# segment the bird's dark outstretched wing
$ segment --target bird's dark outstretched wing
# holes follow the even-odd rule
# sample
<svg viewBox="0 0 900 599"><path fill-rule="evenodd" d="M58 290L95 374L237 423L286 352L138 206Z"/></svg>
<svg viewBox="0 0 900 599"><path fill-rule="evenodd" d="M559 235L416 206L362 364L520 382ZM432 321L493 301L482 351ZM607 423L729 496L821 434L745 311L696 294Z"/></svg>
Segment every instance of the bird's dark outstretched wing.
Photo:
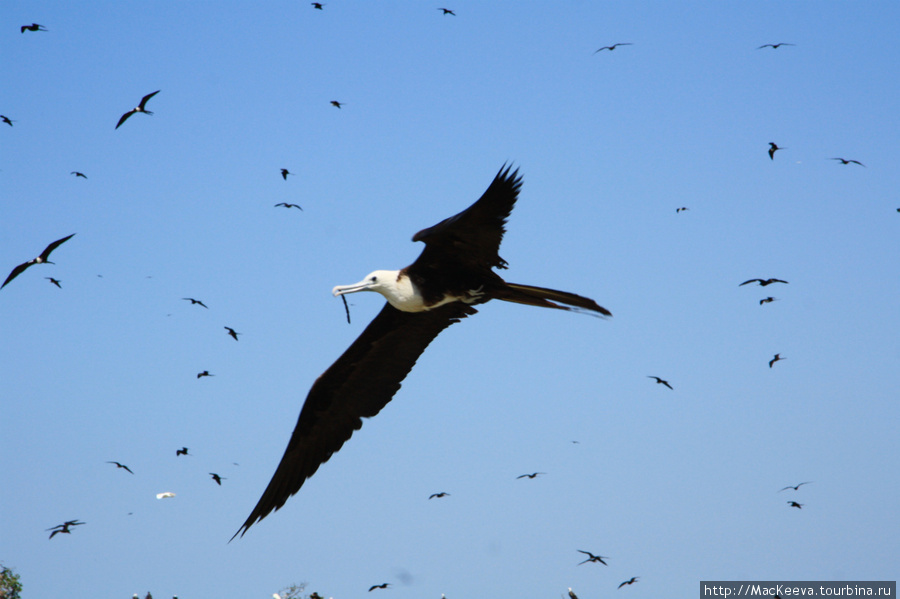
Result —
<svg viewBox="0 0 900 599"><path fill-rule="evenodd" d="M411 240L425 242L426 248L411 267L428 265L435 256L449 255L468 266L487 268L506 268L506 262L497 254L505 229L504 225L515 203L522 184L517 170L511 172L512 166L506 166L500 170L491 184L478 201L465 210L415 234Z"/></svg>
<svg viewBox="0 0 900 599"><path fill-rule="evenodd" d="M71 234L48 245L40 255L41 261L46 262L49 257L50 253L56 249L60 245L75 235L76 234Z"/></svg>
<svg viewBox="0 0 900 599"><path fill-rule="evenodd" d="M141 101L140 100L139 106L141 110L144 110L147 102L148 101L162 90L158 90L156 91L151 93L144 96Z"/></svg>
<svg viewBox="0 0 900 599"><path fill-rule="evenodd" d="M454 302L432 310L414 313L401 311L387 304L343 355L317 379L310 390L282 459L264 493L246 521L232 538L245 533L252 525L283 505L351 436L363 424L361 419L375 416L392 398L424 350L439 333L452 324L477 311L462 302Z"/></svg>
<svg viewBox="0 0 900 599"><path fill-rule="evenodd" d="M38 258L21 264L14 268L2 285L0 285L0 289L10 282L30 266L39 262L43 264L47 262L50 254L60 245L75 235L74 233L61 239L54 241L45 248Z"/></svg>

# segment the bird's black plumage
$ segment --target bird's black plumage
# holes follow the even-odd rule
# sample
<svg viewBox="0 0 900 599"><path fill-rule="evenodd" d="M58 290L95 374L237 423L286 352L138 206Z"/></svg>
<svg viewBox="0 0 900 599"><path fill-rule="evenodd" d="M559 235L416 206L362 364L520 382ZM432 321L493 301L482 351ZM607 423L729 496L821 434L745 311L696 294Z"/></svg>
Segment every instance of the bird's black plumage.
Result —
<svg viewBox="0 0 900 599"><path fill-rule="evenodd" d="M758 279L751 279L744 282L738 285L741 286L746 285L753 282L758 282L759 286L766 286L775 283L779 283L788 284L787 281L774 278L770 278L765 280L757 278Z"/></svg>
<svg viewBox="0 0 900 599"><path fill-rule="evenodd" d="M120 463L116 461L107 461L107 463L112 464L113 464L119 469L123 469L132 474L134 474L128 466Z"/></svg>
<svg viewBox="0 0 900 599"><path fill-rule="evenodd" d="M673 387L668 383L669 382L660 378L660 377L648 375L647 379L648 378L656 379L655 380L657 384L661 384L669 388L669 389L673 389Z"/></svg>
<svg viewBox="0 0 900 599"><path fill-rule="evenodd" d="M588 558L576 565L581 565L590 562L600 563L604 565L608 565L604 560L609 558L605 556L595 555L590 552L582 550L575 550L581 553L588 556Z"/></svg>
<svg viewBox="0 0 900 599"><path fill-rule="evenodd" d="M48 245L38 257L21 264L15 267L8 276L2 285L0 285L0 290L4 287L26 269L35 264L53 264L48 259L50 254L60 245L75 235L71 234L66 237L55 241Z"/></svg>
<svg viewBox="0 0 900 599"><path fill-rule="evenodd" d="M807 482L802 482L794 486L787 486L779 490L779 492L786 491L784 490L792 489L796 491L799 490L799 487L808 484L810 484L814 481L805 481Z"/></svg>
<svg viewBox="0 0 900 599"><path fill-rule="evenodd" d="M146 103L161 90L156 91L148 94L143 97L138 106L123 114L120 118L115 128L117 129L132 115L138 112L142 112L149 115L154 113L145 109Z"/></svg>
<svg viewBox="0 0 900 599"><path fill-rule="evenodd" d="M186 298L180 298L183 300L192 302L191 303L191 305L199 305L207 309L208 309L208 305L207 307L203 302L203 301L188 297L184 297Z"/></svg>
<svg viewBox="0 0 900 599"><path fill-rule="evenodd" d="M515 204L521 184L518 174L507 167L499 172L482 197L467 209L415 234L412 240L425 242L425 248L413 264L395 273L396 278L408 277L422 298L420 311L407 311L388 303L346 351L312 385L282 459L261 498L235 536L245 533L255 523L282 506L362 425L362 419L375 416L394 396L424 350L442 330L477 312L473 305L497 299L530 305L569 310L582 310L605 316L611 314L591 299L567 292L504 282L492 269L505 268L506 263L498 254L506 220Z"/></svg>

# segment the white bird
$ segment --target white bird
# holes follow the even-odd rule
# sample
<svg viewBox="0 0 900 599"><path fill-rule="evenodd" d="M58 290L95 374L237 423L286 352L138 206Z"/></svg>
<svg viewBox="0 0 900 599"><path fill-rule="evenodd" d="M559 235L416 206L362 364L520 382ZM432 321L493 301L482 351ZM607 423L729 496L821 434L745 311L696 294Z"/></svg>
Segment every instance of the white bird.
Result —
<svg viewBox="0 0 900 599"><path fill-rule="evenodd" d="M169 498L176 497L175 493L171 492L161 492L163 493L159 493L156 495L157 499Z"/></svg>

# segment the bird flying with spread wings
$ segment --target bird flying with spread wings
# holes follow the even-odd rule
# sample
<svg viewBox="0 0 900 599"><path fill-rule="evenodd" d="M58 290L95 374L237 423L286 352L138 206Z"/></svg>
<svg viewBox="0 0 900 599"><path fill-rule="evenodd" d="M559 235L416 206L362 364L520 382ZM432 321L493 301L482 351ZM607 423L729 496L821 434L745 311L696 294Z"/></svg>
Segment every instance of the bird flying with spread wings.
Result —
<svg viewBox="0 0 900 599"><path fill-rule="evenodd" d="M132 115L139 112L151 115L154 113L145 109L146 103L162 90L158 90L146 95L142 98L138 106L123 114L120 118L115 128L117 129Z"/></svg>
<svg viewBox="0 0 900 599"><path fill-rule="evenodd" d="M60 245L75 235L73 234L53 242L47 246L39 256L33 259L19 265L14 268L0 287L0 290L29 267L35 264L54 264L49 259L49 255Z"/></svg>
<svg viewBox="0 0 900 599"><path fill-rule="evenodd" d="M283 457L261 498L235 536L245 533L255 523L281 507L362 425L362 419L375 416L394 396L420 356L442 330L477 312L474 306L496 299L533 306L579 311L600 316L611 316L610 312L591 299L568 292L506 282L492 269L508 265L498 254L506 223L521 190L521 177L509 167L503 167L481 198L465 210L415 234L412 240L425 242L425 249L412 264L400 270L376 270L356 284L334 287L334 296L370 290L381 294L388 300L381 311L341 357L316 380L308 394Z"/></svg>

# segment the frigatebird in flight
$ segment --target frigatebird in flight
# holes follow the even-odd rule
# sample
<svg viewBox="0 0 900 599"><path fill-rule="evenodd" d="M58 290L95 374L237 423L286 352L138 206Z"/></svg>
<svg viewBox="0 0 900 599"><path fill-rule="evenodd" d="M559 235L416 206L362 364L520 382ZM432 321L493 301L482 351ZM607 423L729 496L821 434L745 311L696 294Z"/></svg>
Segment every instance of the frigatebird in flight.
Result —
<svg viewBox="0 0 900 599"><path fill-rule="evenodd" d="M78 171L73 171L69 174L75 175L77 179L79 177L87 179L87 177L85 174Z"/></svg>
<svg viewBox="0 0 900 599"><path fill-rule="evenodd" d="M60 533L71 534L70 527L85 524L84 522L80 522L76 520L72 520L45 530L52 531L48 539L52 539L56 534Z"/></svg>
<svg viewBox="0 0 900 599"><path fill-rule="evenodd" d="M807 481L798 484L795 486L787 486L779 490L778 492L781 492L790 489L792 489L796 491L798 490L800 486L802 486L806 484L810 484L814 481Z"/></svg>
<svg viewBox="0 0 900 599"><path fill-rule="evenodd" d="M788 282L780 279L770 278L765 280L756 278L758 279L751 279L744 282L738 285L741 286L746 285L753 282L758 282L760 286L766 286L775 283L781 283L788 284Z"/></svg>
<svg viewBox="0 0 900 599"><path fill-rule="evenodd" d="M132 109L121 116L115 128L117 129L133 114L140 112L150 115L154 113L145 109L146 103L154 96L159 93L160 89L154 92L144 96L137 107Z"/></svg>
<svg viewBox="0 0 900 599"><path fill-rule="evenodd" d="M680 212L689 210L689 208L685 207L679 207L681 208L676 208L676 213L680 213Z"/></svg>
<svg viewBox="0 0 900 599"><path fill-rule="evenodd" d="M127 465L122 464L116 461L108 461L105 463L113 464L119 469L123 469L132 474L134 474Z"/></svg>
<svg viewBox="0 0 900 599"><path fill-rule="evenodd" d="M191 454L188 453L188 449L187 447L183 447L180 449L176 450L176 457L183 455L187 456Z"/></svg>
<svg viewBox="0 0 900 599"><path fill-rule="evenodd" d="M367 590L370 592L376 589L387 589L390 585L390 583L381 583L383 584L373 585Z"/></svg>
<svg viewBox="0 0 900 599"><path fill-rule="evenodd" d="M841 157L837 157L835 158L831 158L832 160L836 160L840 161L842 165L846 165L852 163L865 167L865 165L858 161L857 160L840 158Z"/></svg>
<svg viewBox="0 0 900 599"><path fill-rule="evenodd" d="M785 148L777 146L777 144L773 142L769 142L770 147L768 150L768 156L769 154L771 160L774 160L774 155L776 151L785 149Z"/></svg>
<svg viewBox="0 0 900 599"><path fill-rule="evenodd" d="M52 277L43 277L59 288L61 288L61 284L60 286L61 281Z"/></svg>
<svg viewBox="0 0 900 599"><path fill-rule="evenodd" d="M214 376L216 375L210 374L208 370L205 370L197 374L197 378Z"/></svg>
<svg viewBox="0 0 900 599"><path fill-rule="evenodd" d="M13 126L13 122L17 122L13 120L12 120L8 117L4 115L0 115L0 121L12 127Z"/></svg>
<svg viewBox="0 0 900 599"><path fill-rule="evenodd" d="M23 33L27 30L36 32L37 31L49 31L41 25L36 23L32 23L31 25L25 25L21 26L20 32Z"/></svg>
<svg viewBox="0 0 900 599"><path fill-rule="evenodd" d="M786 359L780 356L780 353L776 353L773 358L768 363L770 368L772 368L775 362Z"/></svg>
<svg viewBox="0 0 900 599"><path fill-rule="evenodd" d="M778 43L774 44L766 44L762 45L756 49L762 49L768 47L775 49L779 48L781 46L795 46L795 44L789 43Z"/></svg>
<svg viewBox="0 0 900 599"><path fill-rule="evenodd" d="M285 168L281 168L280 171L282 176L284 180L286 180L288 175L294 175L294 174L289 172L289 170Z"/></svg>
<svg viewBox="0 0 900 599"><path fill-rule="evenodd" d="M54 264L48 260L50 254L60 245L75 235L71 235L55 241L48 245L39 256L33 259L19 265L14 268L1 286L0 284L0 290L4 287L26 269L35 264Z"/></svg>
<svg viewBox="0 0 900 599"><path fill-rule="evenodd" d="M213 481L214 480L220 487L221 485L221 481L224 480L228 480L215 473L209 473Z"/></svg>
<svg viewBox="0 0 900 599"><path fill-rule="evenodd" d="M633 43L616 43L610 46L605 46L600 48L594 52L594 54L598 53L604 50L614 51L617 46L633 45Z"/></svg>
<svg viewBox="0 0 900 599"><path fill-rule="evenodd" d="M183 300L192 302L191 303L191 305L199 305L207 309L209 308L200 300L188 297L184 297L186 298L180 298Z"/></svg>
<svg viewBox="0 0 900 599"><path fill-rule="evenodd" d="M795 501L788 501L787 503L791 506L789 507L794 507L798 509L802 509L803 504L801 504Z"/></svg>
<svg viewBox="0 0 900 599"><path fill-rule="evenodd" d="M235 331L235 330L230 327L227 326L223 327L227 330L228 334L229 335L237 341L238 339L238 335L242 334Z"/></svg>
<svg viewBox="0 0 900 599"><path fill-rule="evenodd" d="M759 304L762 305L766 303L770 303L777 300L778 299L770 296L765 298L764 298L759 301Z"/></svg>
<svg viewBox="0 0 900 599"><path fill-rule="evenodd" d="M314 2L312 2L311 5L315 8L313 9L323 10L324 3Z"/></svg>
<svg viewBox="0 0 900 599"><path fill-rule="evenodd" d="M635 583L638 579L640 577L633 577L629 580L625 581L620 584L617 588L621 588L626 585L631 585Z"/></svg>
<svg viewBox="0 0 900 599"><path fill-rule="evenodd" d="M668 383L669 382L660 378L660 377L648 375L647 378L651 378L655 380L657 384L661 384L673 390L673 387Z"/></svg>
<svg viewBox="0 0 900 599"><path fill-rule="evenodd" d="M292 208L296 208L302 211L302 207L296 204L295 204L283 202L276 204L275 207L284 207L288 209Z"/></svg>
<svg viewBox="0 0 900 599"><path fill-rule="evenodd" d="M545 474L547 474L543 472L533 472L535 473L527 474L523 474L519 476L516 477L517 480L520 479L524 478L535 479L537 476Z"/></svg>
<svg viewBox="0 0 900 599"><path fill-rule="evenodd" d="M337 101L332 100L330 103L331 105L336 107L340 109L344 103Z"/></svg>
<svg viewBox="0 0 900 599"><path fill-rule="evenodd" d="M446 496L449 496L450 494L446 492L442 492L438 493L435 493L429 496L428 500L435 498L442 498Z"/></svg>
<svg viewBox="0 0 900 599"><path fill-rule="evenodd" d="M592 562L600 563L604 565L608 565L604 560L610 558L603 556L595 555L587 551L579 550L575 550L584 554L589 558L576 565L581 565L585 563Z"/></svg>
<svg viewBox="0 0 900 599"><path fill-rule="evenodd" d="M444 8L437 8L437 10L441 10L443 15L448 15L456 16L454 12L450 9Z"/></svg>
<svg viewBox="0 0 900 599"><path fill-rule="evenodd" d="M568 292L505 282L492 268L505 268L507 264L498 254L506 223L522 187L518 172L506 167L500 170L482 197L466 210L416 234L411 239L424 242L426 247L412 264L401 270L376 270L357 283L333 288L334 296L370 290L384 295L388 303L344 354L316 380L309 392L286 450L270 482L246 521L232 538L245 533L252 525L283 505L362 425L362 418L374 417L394 396L424 350L445 328L477 312L474 306L496 299L534 306L586 312L609 317L610 312L591 299Z"/></svg>

